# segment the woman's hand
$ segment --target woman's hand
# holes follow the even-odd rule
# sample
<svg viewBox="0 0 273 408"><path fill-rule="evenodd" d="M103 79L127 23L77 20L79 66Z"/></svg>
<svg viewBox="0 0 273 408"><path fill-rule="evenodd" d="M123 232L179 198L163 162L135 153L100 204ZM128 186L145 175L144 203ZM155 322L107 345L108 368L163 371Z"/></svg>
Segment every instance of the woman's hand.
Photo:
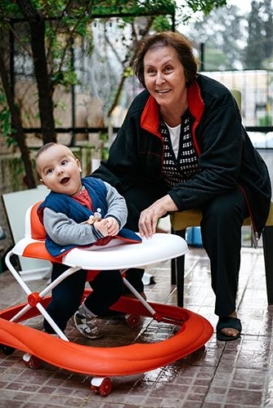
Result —
<svg viewBox="0 0 273 408"><path fill-rule="evenodd" d="M176 205L168 194L152 204L150 207L141 212L139 222L139 231L141 236L147 237L151 237L156 231L157 224L159 219L167 213L170 212L177 211L178 209Z"/></svg>

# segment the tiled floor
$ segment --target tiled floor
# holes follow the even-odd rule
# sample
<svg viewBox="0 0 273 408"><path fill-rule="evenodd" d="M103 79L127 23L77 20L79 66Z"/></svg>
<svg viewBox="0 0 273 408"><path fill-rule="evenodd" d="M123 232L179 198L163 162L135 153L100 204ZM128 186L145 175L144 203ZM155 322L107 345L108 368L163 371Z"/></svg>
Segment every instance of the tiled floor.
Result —
<svg viewBox="0 0 273 408"><path fill-rule="evenodd" d="M93 394L90 389L90 378L84 375L72 373L46 363L38 370L31 370L22 363L22 351L16 350L11 356L0 352L0 408L47 408L51 407L142 408L192 408L273 407L272 332L273 306L268 306L266 297L263 254L262 249L243 248L238 300L238 310L243 326L243 333L240 340L226 343L217 341L214 333L205 347L182 359L162 368L136 375L113 378L113 391L106 397ZM210 287L210 272L208 260L202 248L191 248L186 257L186 270L185 307L205 317L215 326L217 319L214 313L214 296ZM141 329L130 329L121 319L99 320L105 335L100 342L86 342L78 337L72 325L68 327L66 333L69 339L79 341L85 344L107 346L125 344L136 341L156 341L168 332L162 324L151 321L143 325ZM176 289L170 285L170 266L168 262L149 272L153 274L156 283L145 287L149 301L176 304ZM12 305L19 301L25 301L25 294L8 271L0 274L0 305L2 309ZM45 287L46 281L35 281L30 284L32 291ZM35 321L32 325L41 324Z"/></svg>

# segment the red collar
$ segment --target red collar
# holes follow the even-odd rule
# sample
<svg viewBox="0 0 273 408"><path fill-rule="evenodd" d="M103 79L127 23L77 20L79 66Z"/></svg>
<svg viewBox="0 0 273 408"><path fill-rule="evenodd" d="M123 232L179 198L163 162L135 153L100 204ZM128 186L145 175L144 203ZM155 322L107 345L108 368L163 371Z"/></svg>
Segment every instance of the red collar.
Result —
<svg viewBox="0 0 273 408"><path fill-rule="evenodd" d="M156 135L161 138L161 134L159 132L159 107L155 99L151 96L149 96L141 116L141 124L140 122L141 127L148 131L149 132Z"/></svg>

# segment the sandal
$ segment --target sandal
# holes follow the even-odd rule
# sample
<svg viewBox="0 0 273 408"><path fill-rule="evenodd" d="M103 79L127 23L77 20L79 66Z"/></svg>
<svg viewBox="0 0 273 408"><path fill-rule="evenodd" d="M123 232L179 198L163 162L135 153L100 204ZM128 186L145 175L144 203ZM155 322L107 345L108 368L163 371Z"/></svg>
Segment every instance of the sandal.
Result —
<svg viewBox="0 0 273 408"><path fill-rule="evenodd" d="M224 341L231 341L236 340L240 337L242 329L241 320L235 317L220 317L216 327L216 334L217 340ZM226 328L230 328L234 329L238 331L238 334L235 336L230 336L225 334L221 332L221 330Z"/></svg>

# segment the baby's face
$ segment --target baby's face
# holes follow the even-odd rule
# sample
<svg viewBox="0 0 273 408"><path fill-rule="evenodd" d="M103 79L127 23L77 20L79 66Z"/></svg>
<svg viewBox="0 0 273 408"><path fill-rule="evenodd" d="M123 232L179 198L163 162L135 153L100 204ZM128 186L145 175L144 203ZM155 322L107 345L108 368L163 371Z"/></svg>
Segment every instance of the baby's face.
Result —
<svg viewBox="0 0 273 408"><path fill-rule="evenodd" d="M81 166L79 161L67 147L62 145L54 145L49 148L40 154L36 162L37 171L40 176L40 180L46 187L52 191L69 195L73 195L79 192L82 186L81 181Z"/></svg>

